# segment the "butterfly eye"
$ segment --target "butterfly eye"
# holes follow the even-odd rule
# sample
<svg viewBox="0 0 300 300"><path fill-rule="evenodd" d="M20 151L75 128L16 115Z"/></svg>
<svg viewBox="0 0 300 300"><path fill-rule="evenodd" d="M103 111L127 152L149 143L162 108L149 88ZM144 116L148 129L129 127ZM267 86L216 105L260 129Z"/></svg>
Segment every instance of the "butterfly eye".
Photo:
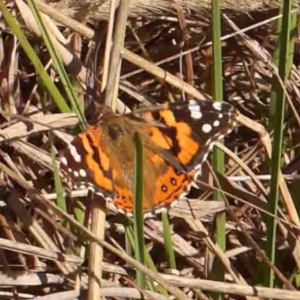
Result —
<svg viewBox="0 0 300 300"><path fill-rule="evenodd" d="M109 125L108 131L109 129L109 135L113 140L117 140L118 139L122 136L124 135L124 133L122 129L119 125L115 124L110 126Z"/></svg>

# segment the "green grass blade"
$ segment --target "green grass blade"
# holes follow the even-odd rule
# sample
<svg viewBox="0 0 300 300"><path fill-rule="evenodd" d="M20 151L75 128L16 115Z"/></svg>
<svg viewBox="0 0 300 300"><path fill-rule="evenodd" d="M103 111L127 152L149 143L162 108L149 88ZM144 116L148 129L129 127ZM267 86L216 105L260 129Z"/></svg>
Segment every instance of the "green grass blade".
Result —
<svg viewBox="0 0 300 300"><path fill-rule="evenodd" d="M281 164L283 137L284 131L283 131L285 108L285 94L279 83L274 83L272 87L272 93L271 124L274 128L274 138L271 162L271 177L269 198L269 202L271 209L271 213L276 215L277 211L279 195L278 182ZM278 47L278 60L277 64L280 78L284 81L286 80L289 74L291 65L291 53L293 48L293 44L290 39L291 29L291 11L292 1L288 0L284 0L282 4L282 13L283 15L282 20L278 25L280 32L277 45ZM266 222L268 237L267 235L266 254L274 264L275 263L276 253L276 227L277 223L274 218L266 216L265 218ZM263 275L265 284L270 287L274 287L274 272L266 266L264 266Z"/></svg>
<svg viewBox="0 0 300 300"><path fill-rule="evenodd" d="M131 249L136 247L133 225L132 219L128 219L128 221L126 225L125 223L125 228L126 240L128 241L127 248L131 247L129 248ZM145 262L148 267L152 270L157 272L156 266L155 265L149 253L145 247L144 248L144 252ZM156 287L154 285L152 281L147 280L146 284L149 290L154 291L156 291ZM164 295L168 295L167 291L164 288L160 288L160 292L164 294Z"/></svg>
<svg viewBox="0 0 300 300"><path fill-rule="evenodd" d="M135 168L135 173L134 198L135 196L134 203L133 217L134 223L135 247L135 256L136 260L145 265L145 257L144 253L145 245L143 225L144 220L143 219L143 147L141 139L139 135L135 133L134 139L136 151ZM139 271L137 271L137 282L140 287L145 288L146 282L145 275Z"/></svg>
<svg viewBox="0 0 300 300"><path fill-rule="evenodd" d="M26 54L33 65L37 73L40 77L43 83L47 89L53 100L61 112L70 112L70 109L61 95L59 91L52 81L50 77L45 70L43 65L36 54L34 50L28 41L23 32L19 26L16 22L15 19L8 10L7 10L3 1L0 1L0 9L3 15L3 18L10 28L12 32L17 38L21 46Z"/></svg>
<svg viewBox="0 0 300 300"><path fill-rule="evenodd" d="M213 49L213 97L214 101L222 101L223 97L222 69L222 57L221 34L221 27L220 4L220 0L212 0L212 9L213 43L212 45ZM216 223L216 242L225 252L226 245L225 220L225 213L217 214ZM216 148L215 148L213 152L213 164L214 170L218 176L219 181L222 182L222 177L224 174L224 155L222 151ZM220 260L216 258L213 267L212 271L211 278L215 280L224 281L224 277L225 275L223 266L220 261ZM222 194L218 191L214 191L214 199L222 201ZM221 299L224 297L222 295L214 294L214 299Z"/></svg>
<svg viewBox="0 0 300 300"><path fill-rule="evenodd" d="M41 32L42 37L48 50L53 61L53 65L58 73L61 80L67 96L71 103L73 110L79 118L82 129L84 129L87 123L84 116L79 108L72 84L64 67L62 62L53 45L50 37L46 29L40 14L36 7L34 1L29 0L28 3L34 16L37 23Z"/></svg>
<svg viewBox="0 0 300 300"><path fill-rule="evenodd" d="M174 251L173 246L171 235L171 230L167 212L163 212L162 215L163 228L164 246L169 262L170 268L175 269L176 269L176 264L175 255Z"/></svg>

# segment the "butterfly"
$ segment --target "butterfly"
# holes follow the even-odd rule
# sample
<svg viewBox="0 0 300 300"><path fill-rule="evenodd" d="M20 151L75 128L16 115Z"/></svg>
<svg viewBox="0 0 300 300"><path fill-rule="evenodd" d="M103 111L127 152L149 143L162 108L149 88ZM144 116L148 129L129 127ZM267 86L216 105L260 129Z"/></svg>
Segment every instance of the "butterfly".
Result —
<svg viewBox="0 0 300 300"><path fill-rule="evenodd" d="M107 107L102 112L101 116L97 122L88 126L86 130L79 134L60 155L60 168L65 178L77 188L88 188L106 199L108 206L115 208L120 212L132 215L133 209L133 198L135 155L136 148L134 140L135 133L139 135L144 150L143 207L143 213L154 213L171 206L188 193L193 182L199 173L202 164L216 141L220 139L230 132L236 124L237 110L230 104L223 102L218 102L190 100L184 102L168 103L144 109L140 109L126 115L117 115Z"/></svg>

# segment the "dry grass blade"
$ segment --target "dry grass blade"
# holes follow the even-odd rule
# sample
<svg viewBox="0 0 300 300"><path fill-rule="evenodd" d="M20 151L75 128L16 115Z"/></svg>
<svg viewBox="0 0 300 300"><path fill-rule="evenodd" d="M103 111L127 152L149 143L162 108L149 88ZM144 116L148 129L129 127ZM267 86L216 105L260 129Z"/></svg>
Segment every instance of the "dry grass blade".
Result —
<svg viewBox="0 0 300 300"><path fill-rule="evenodd" d="M160 0L148 1L137 0L135 1L131 1L130 12L130 16L135 18L143 16L144 17L157 17L179 8L195 11L199 18L203 18L207 17L207 10L211 8L211 0L205 0L198 1L192 0L187 0L180 2L173 0ZM60 0L56 5L57 9L61 10L65 14L74 17L79 13L84 13L84 18L93 20L98 19L107 19L109 15L109 3L100 1L90 1L83 4L75 0L66 2ZM241 12L249 12L259 10L268 10L278 8L280 4L280 0L268 0L264 1L258 0L240 0L236 1L232 0L221 1L221 9L240 13ZM299 4L299 0L295 0L295 6Z"/></svg>
<svg viewBox="0 0 300 300"><path fill-rule="evenodd" d="M284 291L280 289L273 289L261 287L240 285L236 284L232 284L221 282L211 281L198 279L180 278L170 275L164 275L164 277L174 284L192 288L199 288L203 290L207 290L226 293L229 294L233 293L238 294L242 296L252 296L261 298L287 300L295 300L300 296L300 292L296 291Z"/></svg>
<svg viewBox="0 0 300 300"><path fill-rule="evenodd" d="M0 131L0 142L9 142L13 140L19 140L23 138L28 137L32 135L47 131L51 131L73 126L78 123L78 119L75 114L71 113L54 114L50 115L45 115L41 113L37 113L28 118L20 116L15 116L19 121L11 125L8 122L6 127L4 123L5 128ZM12 117L14 115L8 114ZM5 111L3 115L6 115Z"/></svg>
<svg viewBox="0 0 300 300"><path fill-rule="evenodd" d="M45 249L34 246L30 246L30 245L4 239L0 238L0 247L3 249L14 251L25 254L31 255L35 255L40 257L43 258L56 261L61 261L78 265L82 264L82 259L78 257L71 255L66 255L61 252L58 252Z"/></svg>

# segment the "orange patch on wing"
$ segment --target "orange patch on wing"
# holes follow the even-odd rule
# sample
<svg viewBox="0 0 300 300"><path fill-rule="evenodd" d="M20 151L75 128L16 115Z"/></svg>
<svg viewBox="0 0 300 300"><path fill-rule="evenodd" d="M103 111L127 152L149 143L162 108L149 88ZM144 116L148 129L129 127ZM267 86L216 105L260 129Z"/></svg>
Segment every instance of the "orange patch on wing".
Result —
<svg viewBox="0 0 300 300"><path fill-rule="evenodd" d="M99 161L101 162L101 166L102 166L104 170L109 170L110 166L109 159L107 155L103 152L101 147L100 146L102 143L103 145L103 133L99 128L99 126L91 126L87 128L87 133L92 141L93 146L98 148L99 156Z"/></svg>
<svg viewBox="0 0 300 300"><path fill-rule="evenodd" d="M125 210L127 212L132 212L133 208L133 196L131 190L128 189L117 185L116 184L115 188L117 195L113 202L114 204L117 208Z"/></svg>
<svg viewBox="0 0 300 300"><path fill-rule="evenodd" d="M183 164L185 164L189 163L200 150L201 145L200 145L192 139L184 134L179 133L178 132L177 137L181 151L178 153L178 157L179 161Z"/></svg>
<svg viewBox="0 0 300 300"><path fill-rule="evenodd" d="M164 149L169 149L172 147L173 143L171 139L166 135L162 133L159 129L159 128L153 126L149 128L149 134L151 137L151 139L155 144Z"/></svg>
<svg viewBox="0 0 300 300"><path fill-rule="evenodd" d="M179 122L173 125L173 127L175 127L177 131L188 136L192 135L190 134L192 133L191 128L187 123L181 122Z"/></svg>
<svg viewBox="0 0 300 300"><path fill-rule="evenodd" d="M190 183L192 179L189 175L184 173L180 174L181 175L176 174L175 170L171 165L161 176L157 178L155 185L154 199L155 199L158 205L164 204L169 205L178 199L182 193L186 190L187 187Z"/></svg>
<svg viewBox="0 0 300 300"><path fill-rule="evenodd" d="M196 154L200 151L201 145L195 141L191 138L192 133L191 128L188 124L183 122L178 122L180 123L174 124L174 128L175 127L177 132L176 136L180 149L183 149L178 153L178 157L179 161L183 164L186 164L190 162Z"/></svg>
<svg viewBox="0 0 300 300"><path fill-rule="evenodd" d="M175 124L173 123L177 123L176 122L173 112L171 110L163 110L159 112L160 115L163 119L166 124L166 125L171 126Z"/></svg>
<svg viewBox="0 0 300 300"><path fill-rule="evenodd" d="M102 168L106 171L110 170L109 158L102 150L99 146L101 141L101 132L99 129L91 134L92 128L89 127L87 131L79 135L81 139L83 146L87 153L85 160L87 166L89 170L91 170L93 174L93 178L95 185L108 191L113 191L113 184L111 178L106 178L102 169ZM99 154L99 160L101 163L101 167L94 158L95 153L90 145L90 142L87 137L88 134L91 140L92 138L93 146L97 147Z"/></svg>
<svg viewBox="0 0 300 300"><path fill-rule="evenodd" d="M165 161L162 156L158 154L155 154L150 158L152 163L157 167L165 163Z"/></svg>

